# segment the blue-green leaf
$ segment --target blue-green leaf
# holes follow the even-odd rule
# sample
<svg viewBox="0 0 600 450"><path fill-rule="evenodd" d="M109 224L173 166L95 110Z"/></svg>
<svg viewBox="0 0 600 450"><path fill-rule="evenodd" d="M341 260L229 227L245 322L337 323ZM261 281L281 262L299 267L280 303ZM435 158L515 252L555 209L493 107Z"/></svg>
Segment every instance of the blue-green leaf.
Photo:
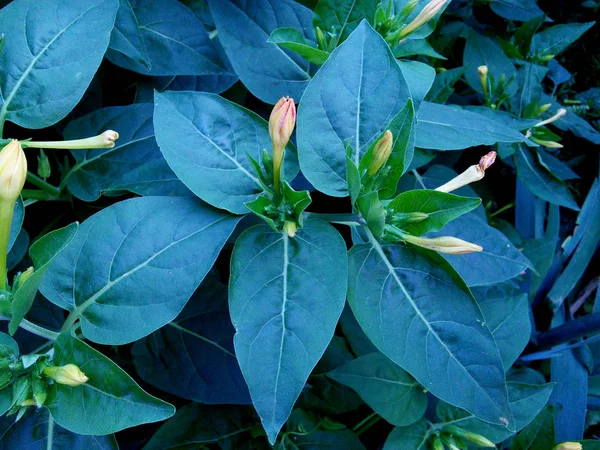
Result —
<svg viewBox="0 0 600 450"><path fill-rule="evenodd" d="M341 383L354 389L369 406L391 424L399 426L409 425L419 420L425 412L427 405L427 396L420 384L415 381L409 374L382 354L377 352L357 358L328 373L328 376Z"/></svg>
<svg viewBox="0 0 600 450"><path fill-rule="evenodd" d="M401 69L404 77L408 84L415 111L418 111L419 107L432 86L436 75L435 69L427 64L416 61L408 61L398 60L397 62Z"/></svg>
<svg viewBox="0 0 600 450"><path fill-rule="evenodd" d="M544 13L537 5L534 0L491 0L489 4L492 10L497 14L505 19L523 22L530 20L544 14Z"/></svg>
<svg viewBox="0 0 600 450"><path fill-rule="evenodd" d="M75 364L84 372L89 379L86 383L75 387L56 383L50 385L45 406L50 412L57 424L75 433L87 435L105 435L138 425L165 420L175 413L175 407L150 395L140 388L129 375L108 358L82 341L65 332L55 342L52 364L56 366Z"/></svg>
<svg viewBox="0 0 600 450"><path fill-rule="evenodd" d="M361 21L365 19L371 23L374 17L377 6L377 2L370 0L319 0L315 8L314 27L320 27L324 33L335 33L332 46L335 48L345 40L359 25Z"/></svg>
<svg viewBox="0 0 600 450"><path fill-rule="evenodd" d="M594 22L589 22L585 23L575 23L555 25L542 31L534 36L532 44L532 52L538 56L557 55L566 49L567 47L578 39L596 23Z"/></svg>
<svg viewBox="0 0 600 450"><path fill-rule="evenodd" d="M347 271L346 247L342 238L328 223L309 219L293 238L273 231L266 225L257 225L246 230L237 240L232 257L229 300L231 317L236 331L234 342L237 358L249 388L253 403L261 419L269 440L273 444L280 429L286 421L311 372L329 344L345 302Z"/></svg>
<svg viewBox="0 0 600 450"><path fill-rule="evenodd" d="M107 56L110 61L119 66L142 74L155 76L176 75L216 75L229 72L228 62L223 62L216 41L212 40L195 14L177 0L162 0L158 2L151 0L122 0Z"/></svg>
<svg viewBox="0 0 600 450"><path fill-rule="evenodd" d="M119 137L114 148L105 149L72 150L76 163L67 176L67 187L76 197L85 201L95 201L105 192L111 192L128 190L141 195L188 195L189 191L177 178L166 162L155 141L152 119L153 104L134 104L134 105L110 107L97 110L72 122L66 127L64 134L66 139L78 139L99 134L109 128L119 132Z"/></svg>
<svg viewBox="0 0 600 450"><path fill-rule="evenodd" d="M42 128L50 126L66 116L82 97L104 56L114 24L118 6L118 0L18 0L12 2L0 11L0 21L3 25L2 32L8 36L0 57L0 115L0 125L7 119L25 128Z"/></svg>
<svg viewBox="0 0 600 450"><path fill-rule="evenodd" d="M147 335L171 321L177 316L213 264L221 249L237 224L238 218L214 209L192 197L144 197L123 201L102 210L84 222L71 243L52 263L41 286L41 291L50 301L71 312L71 319L80 318L83 335L94 342L117 345L131 342Z"/></svg>
<svg viewBox="0 0 600 450"><path fill-rule="evenodd" d="M283 27L292 27L300 31L306 39L314 41L314 32L312 26L313 12L292 0L258 0L250 2L243 0L209 0L210 7L218 32L219 38L224 47L236 73L251 93L263 101L274 104L283 96L289 96L298 101L311 78L309 73L310 63L294 52L283 49L276 44L267 42L270 35L275 29Z"/></svg>
<svg viewBox="0 0 600 450"><path fill-rule="evenodd" d="M347 195L345 142L349 139L353 149L352 160L358 168L361 157L368 151L371 144L380 137L408 101L410 93L402 72L385 41L367 22L363 21L343 44L335 50L310 83L300 103L298 114L298 129L297 134L300 164L304 175L315 188L329 195L339 197Z"/></svg>
<svg viewBox="0 0 600 450"><path fill-rule="evenodd" d="M162 94L156 93L154 123L157 142L166 160L182 182L199 197L213 206L238 214L249 212L245 204L254 200L264 191L247 155L258 161L262 160L263 149L271 149L271 143L267 122L253 112L213 94L192 92L166 92ZM287 144L284 168L284 179L292 180L297 172L296 152L292 144Z"/></svg>
<svg viewBox="0 0 600 450"><path fill-rule="evenodd" d="M515 425L509 408L503 367L498 348L479 308L464 283L446 262L436 254L398 245L380 244L372 236L369 243L356 245L349 251L349 277L348 300L358 321L365 332L378 349L408 372L437 397L471 412L483 420L513 429Z"/></svg>
<svg viewBox="0 0 600 450"><path fill-rule="evenodd" d="M427 419L423 419L416 423L403 427L395 427L386 440L383 450L425 450L427 448L427 442L430 436L430 435Z"/></svg>
<svg viewBox="0 0 600 450"><path fill-rule="evenodd" d="M481 145L492 145L499 142L506 142L510 143L526 141L524 135L515 130L510 128L499 122L473 112L464 110L456 106L436 104L424 101L421 106L418 113L418 120L416 130L416 147L439 150L454 150Z"/></svg>
<svg viewBox="0 0 600 450"><path fill-rule="evenodd" d="M22 199L20 196L15 204L9 238L7 251L10 251L17 239L17 238L21 231L24 218L25 210Z"/></svg>
<svg viewBox="0 0 600 450"><path fill-rule="evenodd" d="M288 27L278 28L271 33L267 42L276 44L289 49L297 53L310 62L318 65L322 65L326 61L329 56L329 52L318 49L316 43L308 40L303 36L301 32L294 28Z"/></svg>
<svg viewBox="0 0 600 450"><path fill-rule="evenodd" d="M250 404L250 396L233 351L233 340L234 330L230 322L227 304L227 291L215 276L209 275L204 281L175 321L135 343L132 348L133 361L137 371L144 380L158 388L175 395L206 404Z"/></svg>

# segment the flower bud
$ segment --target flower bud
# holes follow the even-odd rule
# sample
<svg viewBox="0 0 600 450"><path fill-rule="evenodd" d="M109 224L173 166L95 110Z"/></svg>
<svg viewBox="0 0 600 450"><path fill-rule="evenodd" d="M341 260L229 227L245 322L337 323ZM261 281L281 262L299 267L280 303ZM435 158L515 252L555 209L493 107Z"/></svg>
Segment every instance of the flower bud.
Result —
<svg viewBox="0 0 600 450"><path fill-rule="evenodd" d="M61 141L27 141L23 143L28 147L55 149L80 149L103 148L113 148L115 145L115 141L119 138L119 134L115 131L111 130L107 130L101 134L93 137L75 140Z"/></svg>
<svg viewBox="0 0 600 450"><path fill-rule="evenodd" d="M479 252L483 250L481 246L450 236L446 236L434 238L426 238L403 234L402 238L405 241L426 249L435 251L446 254L465 254L475 252Z"/></svg>
<svg viewBox="0 0 600 450"><path fill-rule="evenodd" d="M430 20L437 15L446 4L450 0L431 0L415 18L415 19L404 28L401 33L401 37L405 37L407 36L421 27Z"/></svg>
<svg viewBox="0 0 600 450"><path fill-rule="evenodd" d="M417 223L427 219L429 216L429 214L421 212L399 213L401 212L395 213L392 212L388 217L387 222L398 227L401 227L413 223Z"/></svg>
<svg viewBox="0 0 600 450"><path fill-rule="evenodd" d="M318 44L318 48L322 50L327 50L328 45L327 44L327 40L321 28L317 27L316 28L315 33L317 44Z"/></svg>
<svg viewBox="0 0 600 450"><path fill-rule="evenodd" d="M48 377L54 380L58 383L70 386L78 386L85 383L90 379L74 364L68 364L60 367L48 366L43 369L43 373Z"/></svg>
<svg viewBox="0 0 600 450"><path fill-rule="evenodd" d="M479 164L470 166L462 173L443 185L435 189L435 190L448 193L473 182L481 180L484 176L486 171L494 162L496 158L496 152L492 151L485 155L481 158Z"/></svg>
<svg viewBox="0 0 600 450"><path fill-rule="evenodd" d="M25 183L27 174L27 161L20 142L16 140L12 140L9 144L4 147L0 152L0 201L12 202L16 202Z"/></svg>
<svg viewBox="0 0 600 450"><path fill-rule="evenodd" d="M293 99L289 97L283 97L277 102L272 111L269 120L269 132L272 142L273 156L274 184L275 192L277 195L280 191L281 166L283 161L285 148L291 136L295 126L296 118L296 111Z"/></svg>
<svg viewBox="0 0 600 450"><path fill-rule="evenodd" d="M36 406L36 404L35 400L31 399L29 399L22 401L20 404L21 407L34 406Z"/></svg>
<svg viewBox="0 0 600 450"><path fill-rule="evenodd" d="M537 109L536 114L536 115L540 115L546 112L552 105L553 104L549 103L547 104L542 105Z"/></svg>
<svg viewBox="0 0 600 450"><path fill-rule="evenodd" d="M284 232L290 237L293 238L295 235L297 231L297 226L295 222L293 221L285 221L283 227Z"/></svg>
<svg viewBox="0 0 600 450"><path fill-rule="evenodd" d="M393 138L392 131L386 130L383 136L377 143L373 151L372 156L371 162L368 169L368 174L373 177L385 164L389 158L392 152Z"/></svg>
<svg viewBox="0 0 600 450"><path fill-rule="evenodd" d="M25 281L33 275L34 271L34 267L29 267L29 268L22 272L18 274L15 278L13 285L13 291L16 292L25 282Z"/></svg>
<svg viewBox="0 0 600 450"><path fill-rule="evenodd" d="M544 147L558 149L563 148L563 145L557 142L538 139L534 137L530 137L531 141L532 141Z"/></svg>
<svg viewBox="0 0 600 450"><path fill-rule="evenodd" d="M553 449L554 450L582 450L583 447L581 443L575 442L564 442L556 445Z"/></svg>
<svg viewBox="0 0 600 450"><path fill-rule="evenodd" d="M548 62L553 59L557 55L547 55L540 58L539 59L540 62Z"/></svg>
<svg viewBox="0 0 600 450"><path fill-rule="evenodd" d="M534 125L535 128L540 127L554 122L567 114L567 110L563 108L560 108L555 115Z"/></svg>
<svg viewBox="0 0 600 450"><path fill-rule="evenodd" d="M45 153L40 148L40 154L38 157L38 167L37 172L39 177L45 180L50 177L51 173L51 165L49 160Z"/></svg>
<svg viewBox="0 0 600 450"><path fill-rule="evenodd" d="M432 441L432 450L444 450L445 448L443 443L440 437L439 436L435 436Z"/></svg>
<svg viewBox="0 0 600 450"><path fill-rule="evenodd" d="M480 82L483 90L484 96L487 96L487 85L488 67L485 65L481 65L483 66L479 66L477 70L478 70Z"/></svg>

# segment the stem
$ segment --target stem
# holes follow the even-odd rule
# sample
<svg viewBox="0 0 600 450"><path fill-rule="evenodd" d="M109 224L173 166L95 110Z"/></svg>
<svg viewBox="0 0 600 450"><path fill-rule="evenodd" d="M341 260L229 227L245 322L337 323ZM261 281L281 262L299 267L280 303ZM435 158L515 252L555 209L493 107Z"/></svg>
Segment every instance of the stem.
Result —
<svg viewBox="0 0 600 450"><path fill-rule="evenodd" d="M364 420L361 422L360 427L358 425L353 428L353 430L357 436L359 436L369 429L371 427L381 420L381 416L377 415L377 413L373 413Z"/></svg>
<svg viewBox="0 0 600 450"><path fill-rule="evenodd" d="M79 314L75 312L77 310L73 310L68 316L63 325L60 332L64 332L71 329L75 322L79 317Z"/></svg>
<svg viewBox="0 0 600 450"><path fill-rule="evenodd" d="M24 200L28 199L43 200L47 200L58 199L55 197L51 194L45 191L32 189L24 189L20 192Z"/></svg>
<svg viewBox="0 0 600 450"><path fill-rule="evenodd" d="M366 224L363 218L356 214L340 213L342 214L326 214L306 212L308 213L304 213L310 217L318 218L321 220L332 223L339 223L349 225L359 225Z"/></svg>
<svg viewBox="0 0 600 450"><path fill-rule="evenodd" d="M427 189L427 188L422 179L422 178L416 169L413 169L412 172L416 179L421 185L423 189Z"/></svg>
<svg viewBox="0 0 600 450"><path fill-rule="evenodd" d="M0 200L0 287L5 289L8 285L7 280L7 270L6 263L8 251L8 244L10 235L15 202L14 201Z"/></svg>
<svg viewBox="0 0 600 450"><path fill-rule="evenodd" d="M28 171L27 177L27 181L33 184L42 190L54 196L58 196L61 192L60 189L48 183L36 175Z"/></svg>
<svg viewBox="0 0 600 450"><path fill-rule="evenodd" d="M49 340L55 341L59 337L60 333L52 331L31 322L25 319L24 318L18 326L31 333ZM0 320L9 321L12 319L5 316L0 316Z"/></svg>
<svg viewBox="0 0 600 450"><path fill-rule="evenodd" d="M512 202L499 209L493 213L490 214L490 218L498 215L509 209L513 208L515 206L515 202Z"/></svg>
<svg viewBox="0 0 600 450"><path fill-rule="evenodd" d="M53 441L54 425L54 421L51 415L49 415L48 420L48 424L47 433L48 431L47 438L47 444L46 449L48 450L52 450L53 448Z"/></svg>
<svg viewBox="0 0 600 450"><path fill-rule="evenodd" d="M378 415L377 414L376 412L373 412L362 420L352 428L353 431L357 431L360 428L366 423L374 417Z"/></svg>
<svg viewBox="0 0 600 450"><path fill-rule="evenodd" d="M537 340L538 348L545 348L550 347L569 341L600 332L600 313L592 313L576 319L557 327L553 328L546 332L539 335Z"/></svg>

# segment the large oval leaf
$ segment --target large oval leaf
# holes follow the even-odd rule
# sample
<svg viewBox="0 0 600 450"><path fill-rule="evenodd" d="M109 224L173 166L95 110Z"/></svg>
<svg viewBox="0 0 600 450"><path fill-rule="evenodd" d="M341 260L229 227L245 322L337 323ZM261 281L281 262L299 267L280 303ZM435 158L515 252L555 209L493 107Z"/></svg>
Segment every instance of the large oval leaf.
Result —
<svg viewBox="0 0 600 450"><path fill-rule="evenodd" d="M159 149L154 137L154 129L152 120L153 104L134 104L134 105L110 107L97 110L68 124L64 131L65 139L78 139L99 134L105 130L112 129L119 132L119 137L114 148L71 150L76 162L67 175L67 186L70 192L78 198L85 201L95 201L105 192L127 190L143 195L192 195L171 170Z"/></svg>
<svg viewBox="0 0 600 450"><path fill-rule="evenodd" d="M104 209L84 222L72 242L52 263L41 286L41 291L50 301L71 312L70 319L80 318L83 335L94 342L117 345L132 342L156 330L176 317L213 264L220 251L236 225L238 218L214 209L194 198L168 197L146 197L127 200Z"/></svg>
<svg viewBox="0 0 600 450"><path fill-rule="evenodd" d="M173 170L185 185L198 196L215 207L225 209L236 214L244 214L250 210L243 204L257 198L263 190L247 155L261 162L263 149L271 150L271 142L266 121L254 113L213 94L194 92L166 92L162 94L156 93L154 123L157 141L165 158ZM291 180L297 173L296 151L291 144L287 147L284 171L286 179Z"/></svg>
<svg viewBox="0 0 600 450"><path fill-rule="evenodd" d="M402 110L410 95L407 83L399 66L385 41L367 22L363 21L343 44L335 50L310 83L300 103L298 114L298 129L297 134L300 164L303 173L316 189L333 196L347 196L345 144L348 140L353 149L352 160L358 168L362 156L367 152L371 144L380 137L394 117Z"/></svg>
<svg viewBox="0 0 600 450"><path fill-rule="evenodd" d="M0 125L7 119L25 128L42 128L50 126L66 116L82 97L104 56L114 24L118 6L118 0L16 0L0 11L0 21L3 33L7 36L0 57Z"/></svg>
<svg viewBox="0 0 600 450"><path fill-rule="evenodd" d="M71 363L77 365L89 379L86 383L74 387L56 383L50 386L47 400L45 404L55 421L64 428L76 433L86 435L102 435L111 433L142 424L164 420L175 414L175 407L150 395L140 388L130 376L107 357L68 333L64 333L55 341L52 365L59 366Z"/></svg>
<svg viewBox="0 0 600 450"><path fill-rule="evenodd" d="M328 223L310 219L294 238L273 231L266 225L257 225L245 231L238 239L232 256L229 300L231 317L236 331L234 342L237 357L256 409L260 416L270 442L274 443L278 433L288 417L311 372L329 344L345 302L347 271L346 246L340 235Z"/></svg>
<svg viewBox="0 0 600 450"><path fill-rule="evenodd" d="M10 251L17 239L17 238L21 231L24 218L25 209L23 203L22 199L20 196L14 207L11 228L10 230L7 251Z"/></svg>
<svg viewBox="0 0 600 450"><path fill-rule="evenodd" d="M380 244L372 236L369 243L356 245L349 251L349 277L348 300L358 321L369 338L383 353L406 370L437 397L468 410L484 420L514 429L514 421L509 407L503 367L498 348L480 310L463 282L447 263L436 254L398 245Z"/></svg>
<svg viewBox="0 0 600 450"><path fill-rule="evenodd" d="M133 361L137 371L144 380L160 389L181 397L207 404L250 404L250 397L234 353L233 344L234 330L229 317L227 302L227 289L213 276L208 275L176 320L150 335L136 342L132 348Z"/></svg>
<svg viewBox="0 0 600 450"><path fill-rule="evenodd" d="M143 74L156 76L175 75L215 75L229 72L228 64L222 60L217 44L211 39L196 15L186 7L176 0L122 0L107 57L112 62L124 68Z"/></svg>
<svg viewBox="0 0 600 450"><path fill-rule="evenodd" d="M210 8L222 43L236 73L250 92L264 102L275 104L282 96L290 96L299 100L310 79L309 70L311 64L294 52L284 49L273 43L267 42L272 30L283 27L292 27L300 31L305 38L314 41L314 33L312 25L313 12L292 0L255 0L250 2L245 0L209 0Z"/></svg>

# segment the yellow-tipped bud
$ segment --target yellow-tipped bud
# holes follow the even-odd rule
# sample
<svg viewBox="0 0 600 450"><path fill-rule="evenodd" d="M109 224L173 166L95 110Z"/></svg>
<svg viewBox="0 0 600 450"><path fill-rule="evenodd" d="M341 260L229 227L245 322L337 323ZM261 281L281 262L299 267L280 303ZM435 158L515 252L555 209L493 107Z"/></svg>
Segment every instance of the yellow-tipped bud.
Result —
<svg viewBox="0 0 600 450"><path fill-rule="evenodd" d="M493 164L496 158L496 152L492 151L485 155L481 158L479 164L470 166L462 173L443 185L435 189L435 190L448 193L473 182L481 180L485 175L485 171Z"/></svg>
<svg viewBox="0 0 600 450"><path fill-rule="evenodd" d="M556 445L553 449L554 450L582 450L583 447L581 443L575 442L564 442Z"/></svg>
<svg viewBox="0 0 600 450"><path fill-rule="evenodd" d="M10 202L14 203L18 199L27 177L27 161L20 142L16 140L12 140L9 144L4 147L0 152L0 201Z"/></svg>
<svg viewBox="0 0 600 450"><path fill-rule="evenodd" d="M552 105L553 104L549 103L547 104L542 105L537 109L536 114L539 115L540 115L546 112Z"/></svg>
<svg viewBox="0 0 600 450"><path fill-rule="evenodd" d="M556 57L555 56L555 55L550 54L552 55L547 55L540 58L540 61L543 62L548 62Z"/></svg>
<svg viewBox="0 0 600 450"><path fill-rule="evenodd" d="M289 97L283 97L277 102L272 111L269 120L269 133L272 141L273 157L274 181L275 194L280 192L281 167L283 160L285 148L291 136L295 126L296 118L296 109L293 99Z"/></svg>
<svg viewBox="0 0 600 450"><path fill-rule="evenodd" d="M431 0L415 18L415 19L406 26L401 32L401 36L402 38L407 36L421 27L430 20L438 14L441 10L450 0Z"/></svg>
<svg viewBox="0 0 600 450"><path fill-rule="evenodd" d="M409 235L403 235L402 238L407 242L426 249L448 254L465 254L475 252L479 252L483 250L481 246L450 236L446 236L434 238L426 238Z"/></svg>
<svg viewBox="0 0 600 450"><path fill-rule="evenodd" d="M13 291L17 290L24 284L27 279L31 277L34 273L34 269L33 267L29 267L29 268L22 272L18 274L15 279L13 286Z"/></svg>
<svg viewBox="0 0 600 450"><path fill-rule="evenodd" d="M115 131L111 130L106 130L102 134L92 137L83 139L63 141L28 141L24 143L28 147L33 147L43 149L80 149L103 148L113 148L115 145L115 141L119 138L119 134Z"/></svg>
<svg viewBox="0 0 600 450"><path fill-rule="evenodd" d="M392 152L393 138L392 131L386 130L383 136L377 143L373 151L372 156L371 162L368 169L368 174L373 177L386 163L390 156Z"/></svg>
<svg viewBox="0 0 600 450"><path fill-rule="evenodd" d="M31 399L29 399L22 402L21 402L20 406L24 407L31 406L36 406L36 404L35 400Z"/></svg>
<svg viewBox="0 0 600 450"><path fill-rule="evenodd" d="M487 96L487 87L488 67L485 65L483 65L478 67L478 72L481 85L483 90L484 96Z"/></svg>
<svg viewBox="0 0 600 450"><path fill-rule="evenodd" d="M70 386L78 386L85 383L90 379L74 364L68 364L60 367L50 366L44 367L43 374L52 379L57 383Z"/></svg>
<svg viewBox="0 0 600 450"><path fill-rule="evenodd" d="M440 437L439 436L435 436L433 439L432 444L432 450L444 450L445 448L443 443Z"/></svg>
<svg viewBox="0 0 600 450"><path fill-rule="evenodd" d="M284 224L283 229L286 234L290 237L293 238L295 235L297 231L297 226L295 222L293 221L285 221Z"/></svg>
<svg viewBox="0 0 600 450"><path fill-rule="evenodd" d="M538 139L534 137L529 138L534 142L538 144L547 148L551 148L558 149L563 148L563 145L557 142Z"/></svg>

